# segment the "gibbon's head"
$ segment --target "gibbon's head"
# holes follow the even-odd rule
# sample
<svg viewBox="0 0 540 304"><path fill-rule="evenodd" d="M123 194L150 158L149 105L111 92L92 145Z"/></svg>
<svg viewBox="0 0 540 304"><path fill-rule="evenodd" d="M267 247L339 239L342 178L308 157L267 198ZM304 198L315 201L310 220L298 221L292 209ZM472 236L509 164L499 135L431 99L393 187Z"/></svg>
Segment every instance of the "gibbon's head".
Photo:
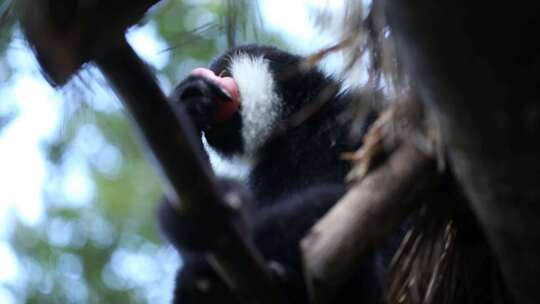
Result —
<svg viewBox="0 0 540 304"><path fill-rule="evenodd" d="M252 44L232 48L212 61L209 69L199 68L192 71L192 75L201 76L213 81L224 93L231 97L225 102L216 101L219 105L216 115L216 122L223 122L234 118L235 114L239 114L241 121L241 134L244 152L254 152L267 141L281 122L315 99L328 82L327 77L317 69L303 69L301 65L303 58L283 51L271 46L264 46Z"/></svg>

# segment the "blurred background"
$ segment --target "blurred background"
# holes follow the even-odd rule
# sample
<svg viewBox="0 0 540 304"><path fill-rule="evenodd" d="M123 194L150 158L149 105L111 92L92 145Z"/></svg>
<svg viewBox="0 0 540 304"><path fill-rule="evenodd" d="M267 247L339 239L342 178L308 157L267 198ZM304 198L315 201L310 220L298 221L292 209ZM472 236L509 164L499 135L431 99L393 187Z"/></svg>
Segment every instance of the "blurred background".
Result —
<svg viewBox="0 0 540 304"><path fill-rule="evenodd" d="M176 270L183 262L159 234L155 217L155 208L161 195L160 185L132 131L120 104L96 69L89 67L61 91L51 88L43 77L17 26L5 26L0 24L0 161L0 303L169 303ZM308 54L336 40L327 28L323 36L320 27L313 26L313 16L321 17L320 11L339 13L342 1L277 0L253 1L165 0L151 10L142 23L128 32L128 39L136 50L153 68L164 91L168 92L195 67L205 66L210 59L230 45L231 41L224 33L227 22L234 21L236 43L253 42L273 44L300 54ZM324 67L330 72L339 65L339 58L330 58ZM0 0L0 13L7 8L8 0Z"/></svg>

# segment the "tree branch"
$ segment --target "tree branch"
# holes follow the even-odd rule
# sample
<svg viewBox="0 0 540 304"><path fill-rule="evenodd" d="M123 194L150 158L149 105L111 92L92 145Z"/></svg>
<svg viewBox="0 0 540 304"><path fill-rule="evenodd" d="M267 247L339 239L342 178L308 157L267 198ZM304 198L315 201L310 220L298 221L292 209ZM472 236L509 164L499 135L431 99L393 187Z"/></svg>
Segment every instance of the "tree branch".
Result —
<svg viewBox="0 0 540 304"><path fill-rule="evenodd" d="M364 257L386 240L403 222L407 215L417 208L438 182L436 158L418 149L415 141L408 138L395 138L397 132L400 137L405 134L395 129L394 123L404 117L395 117L405 114L401 109L411 106L406 104L396 106L383 114L375 123L366 136L365 144L358 153L363 157L355 166L352 172L360 171L361 178L335 206L318 222L301 242L306 283L313 302L319 304L332 303L340 289L354 273ZM390 155L381 165L366 175L372 161L388 151L388 141L391 141L394 146ZM409 135L420 135L412 130Z"/></svg>

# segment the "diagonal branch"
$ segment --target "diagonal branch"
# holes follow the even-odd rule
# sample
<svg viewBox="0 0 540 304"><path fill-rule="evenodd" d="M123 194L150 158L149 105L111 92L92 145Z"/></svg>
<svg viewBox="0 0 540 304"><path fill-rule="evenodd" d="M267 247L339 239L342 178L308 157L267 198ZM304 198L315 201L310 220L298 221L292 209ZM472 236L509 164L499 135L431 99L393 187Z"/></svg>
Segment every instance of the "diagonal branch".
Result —
<svg viewBox="0 0 540 304"><path fill-rule="evenodd" d="M366 141L359 154L362 158L356 166L361 172L361 180L355 183L345 196L315 225L301 243L306 282L312 300L318 304L332 303L340 289L354 273L365 257L386 240L403 222L406 217L419 206L425 196L438 184L436 159L429 153L419 150L414 140L394 140L392 133L397 131L391 126L396 121L392 114L399 112L394 108L387 111L379 118L366 136ZM390 138L392 153L377 167L366 174L371 162L389 149L382 148ZM403 107L399 104L396 108Z"/></svg>

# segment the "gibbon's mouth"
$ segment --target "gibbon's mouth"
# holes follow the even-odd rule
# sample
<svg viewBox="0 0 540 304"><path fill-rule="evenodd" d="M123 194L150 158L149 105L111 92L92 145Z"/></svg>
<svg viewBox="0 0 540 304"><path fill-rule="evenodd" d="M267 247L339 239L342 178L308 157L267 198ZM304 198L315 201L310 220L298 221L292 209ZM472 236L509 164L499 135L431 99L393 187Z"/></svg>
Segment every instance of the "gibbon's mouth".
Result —
<svg viewBox="0 0 540 304"><path fill-rule="evenodd" d="M236 112L239 108L240 104L240 94L235 80L231 77L220 77L210 70L205 68L196 68L190 73L191 75L203 77L209 80L219 88L223 94L223 98L217 98L218 107L214 117L214 122L223 122L229 120Z"/></svg>

